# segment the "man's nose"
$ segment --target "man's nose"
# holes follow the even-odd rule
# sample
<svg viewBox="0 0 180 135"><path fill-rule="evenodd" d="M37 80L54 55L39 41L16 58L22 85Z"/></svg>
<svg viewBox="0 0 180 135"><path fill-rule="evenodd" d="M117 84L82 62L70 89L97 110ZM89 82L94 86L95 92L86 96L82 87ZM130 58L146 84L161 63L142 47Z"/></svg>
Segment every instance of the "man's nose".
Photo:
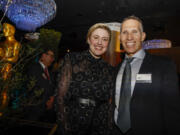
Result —
<svg viewBox="0 0 180 135"><path fill-rule="evenodd" d="M127 37L129 41L130 40L133 39L133 36L130 32Z"/></svg>

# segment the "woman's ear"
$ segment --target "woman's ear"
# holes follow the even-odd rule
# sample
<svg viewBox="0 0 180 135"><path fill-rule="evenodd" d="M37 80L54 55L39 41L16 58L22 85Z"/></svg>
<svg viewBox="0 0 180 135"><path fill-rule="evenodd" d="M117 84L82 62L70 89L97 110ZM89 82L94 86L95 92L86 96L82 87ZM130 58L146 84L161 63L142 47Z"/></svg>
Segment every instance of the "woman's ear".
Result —
<svg viewBox="0 0 180 135"><path fill-rule="evenodd" d="M90 41L88 37L87 39L87 43L90 44Z"/></svg>

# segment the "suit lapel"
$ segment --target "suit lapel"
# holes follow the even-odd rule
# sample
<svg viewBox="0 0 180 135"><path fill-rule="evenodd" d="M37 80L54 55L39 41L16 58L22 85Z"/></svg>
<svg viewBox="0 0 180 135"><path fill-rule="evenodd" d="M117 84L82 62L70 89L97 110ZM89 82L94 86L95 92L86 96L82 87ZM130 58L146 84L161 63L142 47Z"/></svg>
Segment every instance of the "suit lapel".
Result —
<svg viewBox="0 0 180 135"><path fill-rule="evenodd" d="M153 70L152 66L152 61L151 63L152 59L152 58L150 54L146 52L146 54L141 66L138 74L152 74L152 68ZM146 89L147 87L147 83L137 83L136 81L133 93L132 98L135 97L136 97L136 96L139 92L137 91L140 91L142 89Z"/></svg>
<svg viewBox="0 0 180 135"><path fill-rule="evenodd" d="M150 54L148 53L146 53L145 57L140 68L139 73L145 73L149 72L149 71L151 68L151 64L152 58Z"/></svg>
<svg viewBox="0 0 180 135"><path fill-rule="evenodd" d="M51 79L48 80L45 74L45 72L43 68L39 62L38 62L40 69L40 74L42 78L50 83L51 83L52 79L51 76L52 78L52 74L48 69L49 77Z"/></svg>

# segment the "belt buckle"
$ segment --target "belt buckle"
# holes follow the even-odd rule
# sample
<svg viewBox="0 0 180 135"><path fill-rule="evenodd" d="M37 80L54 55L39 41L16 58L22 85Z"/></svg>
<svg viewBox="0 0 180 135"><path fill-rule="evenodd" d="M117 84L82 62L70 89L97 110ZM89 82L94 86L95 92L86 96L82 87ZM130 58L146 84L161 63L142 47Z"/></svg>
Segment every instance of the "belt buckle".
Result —
<svg viewBox="0 0 180 135"><path fill-rule="evenodd" d="M95 102L96 101L92 100L92 105L95 106L96 106Z"/></svg>
<svg viewBox="0 0 180 135"><path fill-rule="evenodd" d="M86 104L89 106L90 104L90 99L85 99Z"/></svg>
<svg viewBox="0 0 180 135"><path fill-rule="evenodd" d="M92 104L90 105L95 106L95 101L90 99L89 100L89 104Z"/></svg>
<svg viewBox="0 0 180 135"><path fill-rule="evenodd" d="M80 98L79 100L81 101L79 102L87 106L91 106L89 105L95 106L95 101L94 101L90 99L88 99Z"/></svg>

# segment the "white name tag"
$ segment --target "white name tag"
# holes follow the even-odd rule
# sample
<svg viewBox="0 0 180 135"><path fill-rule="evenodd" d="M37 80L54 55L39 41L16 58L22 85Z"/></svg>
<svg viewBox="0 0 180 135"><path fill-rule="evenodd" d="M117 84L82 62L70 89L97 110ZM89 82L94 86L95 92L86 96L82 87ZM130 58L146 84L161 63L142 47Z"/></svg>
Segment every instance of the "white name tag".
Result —
<svg viewBox="0 0 180 135"><path fill-rule="evenodd" d="M152 83L152 74L137 74L136 77L136 83Z"/></svg>

